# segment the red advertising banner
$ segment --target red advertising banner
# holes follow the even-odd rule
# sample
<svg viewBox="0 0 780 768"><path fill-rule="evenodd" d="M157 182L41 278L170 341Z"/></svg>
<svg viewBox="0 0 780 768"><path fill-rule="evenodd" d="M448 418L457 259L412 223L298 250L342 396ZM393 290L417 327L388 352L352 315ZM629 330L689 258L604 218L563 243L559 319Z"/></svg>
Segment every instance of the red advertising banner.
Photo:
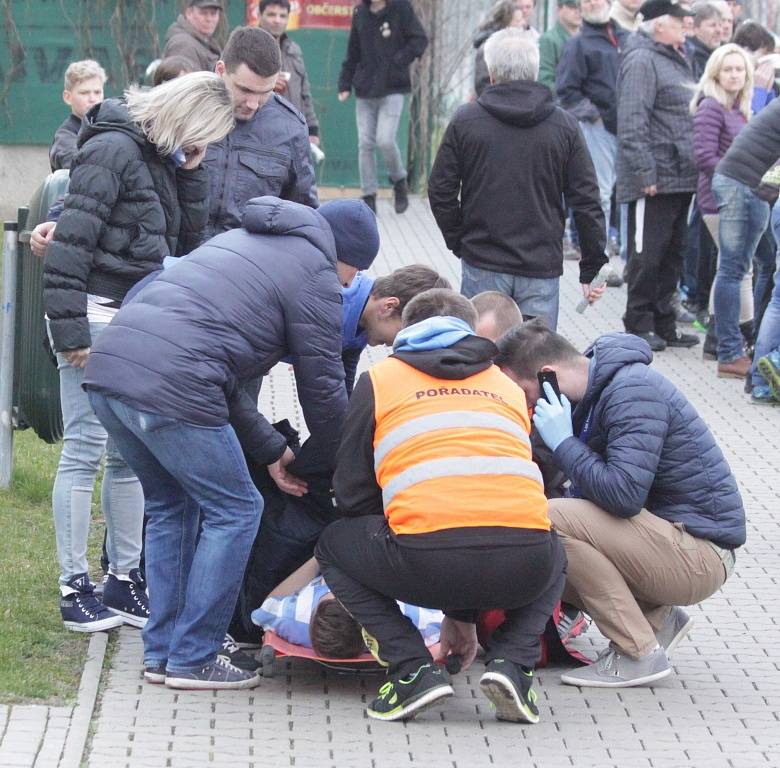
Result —
<svg viewBox="0 0 780 768"><path fill-rule="evenodd" d="M291 0L290 22L288 26L288 30L303 29L349 29L354 6L362 0ZM255 26L259 26L259 0L247 0L246 23Z"/></svg>

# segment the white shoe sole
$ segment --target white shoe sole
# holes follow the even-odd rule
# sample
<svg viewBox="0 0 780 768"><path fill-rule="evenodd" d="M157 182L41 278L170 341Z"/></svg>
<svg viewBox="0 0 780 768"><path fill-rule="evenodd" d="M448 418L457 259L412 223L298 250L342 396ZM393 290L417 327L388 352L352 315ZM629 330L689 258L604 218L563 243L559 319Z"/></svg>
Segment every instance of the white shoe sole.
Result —
<svg viewBox="0 0 780 768"><path fill-rule="evenodd" d="M164 673L160 673L152 672L145 670L143 674L143 678L147 683L159 685L165 684L166 679L166 675Z"/></svg>
<svg viewBox="0 0 780 768"><path fill-rule="evenodd" d="M140 629L143 629L149 618L141 618L132 614L114 608L107 605L105 607L123 620L121 622Z"/></svg>
<svg viewBox="0 0 780 768"><path fill-rule="evenodd" d="M166 676L164 681L166 687L179 690L218 690L241 689L249 689L257 687L262 680L258 674L244 680L228 682L189 679Z"/></svg>
<svg viewBox="0 0 780 768"><path fill-rule="evenodd" d="M395 711L385 714L375 712L369 709L366 710L367 715L373 719L384 721L393 721L410 719L427 709L440 700L454 695L454 689L449 685L443 685L435 688L429 691L413 702L409 704L399 711Z"/></svg>
<svg viewBox="0 0 780 768"><path fill-rule="evenodd" d="M619 681L612 682L612 681L579 678L575 676L566 674L562 675L560 679L565 684L580 687L617 688L635 687L659 680L671 675L672 671L671 667L653 674L629 680Z"/></svg>
<svg viewBox="0 0 780 768"><path fill-rule="evenodd" d="M528 709L519 697L511 680L503 674L492 672L485 672L480 679L480 686L485 696L495 707L497 719L512 722L522 722L532 724L538 723L540 718Z"/></svg>
<svg viewBox="0 0 780 768"><path fill-rule="evenodd" d="M680 643L689 634L695 622L690 616L689 619L685 625L679 630L677 634L673 637L665 651L668 660L670 659L672 654Z"/></svg>
<svg viewBox="0 0 780 768"><path fill-rule="evenodd" d="M120 626L125 622L118 616L117 616L86 624L78 622L67 621L63 621L64 627L71 631L83 633L91 633L109 630Z"/></svg>

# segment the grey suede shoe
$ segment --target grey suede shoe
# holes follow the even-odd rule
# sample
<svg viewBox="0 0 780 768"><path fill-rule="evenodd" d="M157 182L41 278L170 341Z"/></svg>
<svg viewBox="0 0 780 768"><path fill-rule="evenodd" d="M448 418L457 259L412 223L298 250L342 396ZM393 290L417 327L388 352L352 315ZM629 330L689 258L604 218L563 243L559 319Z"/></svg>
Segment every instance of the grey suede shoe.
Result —
<svg viewBox="0 0 780 768"><path fill-rule="evenodd" d="M595 662L589 666L566 673L561 676L561 681L566 684L582 687L593 687L616 688L637 686L656 681L668 676L672 671L663 648L658 648L645 656L635 660L614 648L608 647L599 654Z"/></svg>
<svg viewBox="0 0 780 768"><path fill-rule="evenodd" d="M660 646L665 650L667 659L671 658L672 654L681 641L687 636L694 624L694 620L680 607L673 607L669 616L665 623L656 633L656 637Z"/></svg>

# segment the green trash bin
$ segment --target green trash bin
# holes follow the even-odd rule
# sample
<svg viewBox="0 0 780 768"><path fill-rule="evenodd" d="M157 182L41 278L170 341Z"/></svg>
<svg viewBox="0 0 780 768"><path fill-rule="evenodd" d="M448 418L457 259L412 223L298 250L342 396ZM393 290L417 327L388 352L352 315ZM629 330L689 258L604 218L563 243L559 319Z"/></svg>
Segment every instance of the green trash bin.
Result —
<svg viewBox="0 0 780 768"><path fill-rule="evenodd" d="M33 196L28 208L20 210L18 219L19 231L19 258L17 278L17 311L15 345L14 388L14 401L18 428L31 428L45 442L54 443L62 439L63 429L60 402L59 377L48 346L42 290L43 262L32 253L29 243L32 229L47 218L47 212L55 201L66 194L69 181L68 170L59 170L49 175Z"/></svg>

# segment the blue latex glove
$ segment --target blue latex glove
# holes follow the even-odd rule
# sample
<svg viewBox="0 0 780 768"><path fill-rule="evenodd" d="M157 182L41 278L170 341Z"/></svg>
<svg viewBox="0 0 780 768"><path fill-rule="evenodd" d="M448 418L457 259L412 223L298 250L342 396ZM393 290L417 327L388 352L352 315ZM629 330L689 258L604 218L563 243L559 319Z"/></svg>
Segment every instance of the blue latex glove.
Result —
<svg viewBox="0 0 780 768"><path fill-rule="evenodd" d="M544 391L548 399L541 398L537 401L533 417L533 421L544 443L553 451L567 438L573 436L571 404L563 393L559 401L550 383L544 382Z"/></svg>

